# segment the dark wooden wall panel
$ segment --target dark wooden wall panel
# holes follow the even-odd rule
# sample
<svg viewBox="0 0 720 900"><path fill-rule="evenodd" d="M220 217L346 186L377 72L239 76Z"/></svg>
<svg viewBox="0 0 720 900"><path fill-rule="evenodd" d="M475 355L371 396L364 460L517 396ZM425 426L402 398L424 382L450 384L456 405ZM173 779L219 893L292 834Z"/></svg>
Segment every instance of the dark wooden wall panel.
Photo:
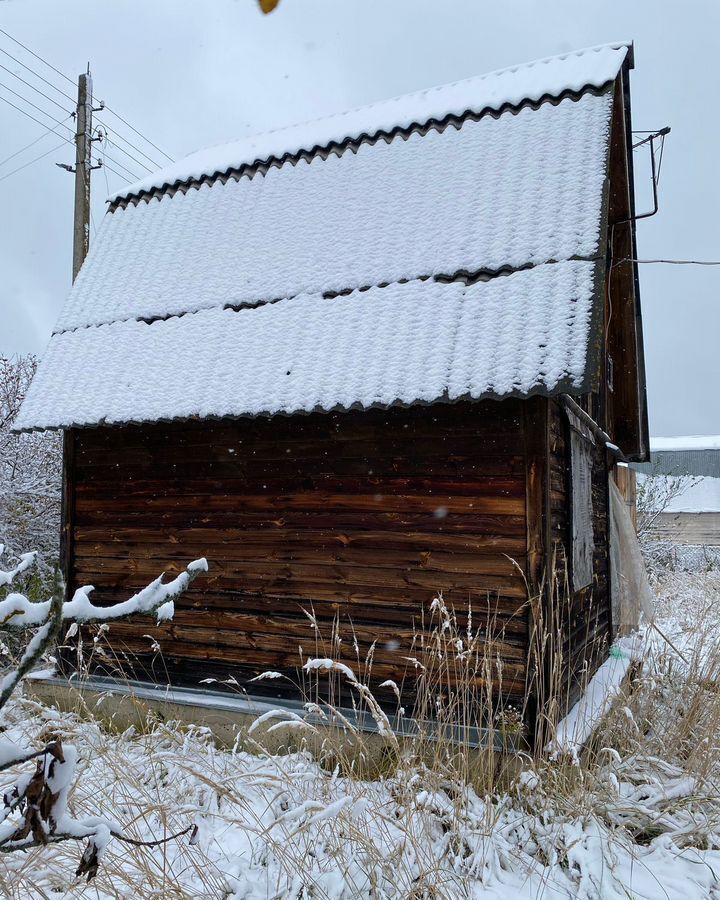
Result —
<svg viewBox="0 0 720 900"><path fill-rule="evenodd" d="M557 401L550 401L550 432L551 530L557 577L560 583L561 606L559 618L562 630L564 698L563 705L571 705L578 697L581 690L600 664L607 656L610 639L610 608L608 542L608 479L605 447L596 444L593 462L592 483L594 546L594 575L592 586L573 594L570 590L567 563L570 556L570 502L569 445L565 415Z"/></svg>
<svg viewBox="0 0 720 900"><path fill-rule="evenodd" d="M346 659L354 661L352 626L362 658L374 643L373 681L404 677L415 623L438 590L460 611L471 601L475 616L491 606L496 623L494 647L504 661L504 689L516 701L524 694L527 647L526 585L519 571L526 568L527 532L522 403L508 401L263 419L105 428L77 431L73 467L73 577L77 583L94 583L100 602L120 600L164 571L170 576L199 554L207 556L211 569L179 603L174 622L157 629L148 621L112 625L113 649L137 654L127 673L196 686L201 678L233 676L241 683L269 668L292 674L304 655L316 653L314 635L303 609L314 608L323 635L329 638L334 618L339 615ZM264 689L279 695L283 682L256 682L254 694ZM148 634L159 639L164 657L153 659Z"/></svg>

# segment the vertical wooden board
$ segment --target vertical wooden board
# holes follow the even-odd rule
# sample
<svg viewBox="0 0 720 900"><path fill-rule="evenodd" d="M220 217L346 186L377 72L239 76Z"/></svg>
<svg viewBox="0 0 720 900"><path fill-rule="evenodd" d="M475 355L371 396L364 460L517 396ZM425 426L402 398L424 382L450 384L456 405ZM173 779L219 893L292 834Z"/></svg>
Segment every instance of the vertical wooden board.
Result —
<svg viewBox="0 0 720 900"><path fill-rule="evenodd" d="M545 563L548 484L549 445L547 399L543 397L534 397L527 401L524 407L524 443L526 466L527 563L527 577L531 592L538 593L543 579L543 571Z"/></svg>
<svg viewBox="0 0 720 900"><path fill-rule="evenodd" d="M623 76L621 72L616 82L612 115L609 169L610 182L608 228L608 240L610 267L608 274L605 318L606 358L612 360L613 382L611 391L606 377L602 397L605 416L599 422L625 454L632 458L642 453L646 427L646 409L644 375L644 362L640 357L643 351L639 300L636 295L634 223L628 155L628 136L624 103Z"/></svg>
<svg viewBox="0 0 720 900"><path fill-rule="evenodd" d="M566 584L566 606L560 621L561 629L560 639L563 656L563 680L568 686L562 701L567 706L575 702L582 687L605 657L609 641L610 625L608 500L608 474L605 446L596 445L592 457L593 535L594 543L593 566L593 582L590 588L571 594ZM567 435L568 424L558 401L550 400L550 431L551 435L550 458L552 503L551 508L552 535L558 559L569 558L571 537L569 523L570 486ZM557 577L564 580L564 567L558 566Z"/></svg>
<svg viewBox="0 0 720 900"><path fill-rule="evenodd" d="M526 576L529 595L528 611L527 710L527 727L530 735L535 735L542 720L539 714L544 701L545 687L548 683L547 659L542 656L541 651L547 618L547 576L550 514L549 509L550 487L548 398L534 397L525 402L523 419L526 486L527 546L527 563ZM539 741L545 740L540 734Z"/></svg>

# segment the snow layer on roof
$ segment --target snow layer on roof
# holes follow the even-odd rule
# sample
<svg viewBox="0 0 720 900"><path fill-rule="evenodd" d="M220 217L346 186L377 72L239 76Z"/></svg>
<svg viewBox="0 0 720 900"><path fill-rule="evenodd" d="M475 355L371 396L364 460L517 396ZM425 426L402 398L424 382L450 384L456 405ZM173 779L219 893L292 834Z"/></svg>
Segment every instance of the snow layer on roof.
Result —
<svg viewBox="0 0 720 900"><path fill-rule="evenodd" d="M147 324L133 320L54 335L14 426L23 429L170 419L321 410L509 395L583 389L594 291L594 263L573 261L545 265L469 286L459 282L413 281L327 299L319 295L305 295L248 310L212 309Z"/></svg>
<svg viewBox="0 0 720 900"><path fill-rule="evenodd" d="M666 512L720 512L720 479L709 476L704 476L695 479L684 489L682 493L672 499L668 505Z"/></svg>
<svg viewBox="0 0 720 900"><path fill-rule="evenodd" d="M461 115L468 111L498 110L507 105L516 105L525 101L537 101L546 96L556 97L566 91L578 92L587 87L601 87L616 77L627 54L628 43L617 43L569 53L493 72L482 76L424 90L314 121L276 130L220 146L204 149L166 167L119 191L111 197L127 196L238 167L344 141L442 118L450 114Z"/></svg>
<svg viewBox="0 0 720 900"><path fill-rule="evenodd" d="M689 436L667 437L655 437L650 440L651 451L658 452L673 451L716 450L720 450L720 435L693 435Z"/></svg>
<svg viewBox="0 0 720 900"><path fill-rule="evenodd" d="M600 235L612 95L608 93L512 112L421 135L417 133L334 155L270 169L265 176L246 177L144 202L108 214L57 323L56 331L132 318L154 318L218 306L250 304L307 293L334 292L424 276L514 267L597 254Z"/></svg>

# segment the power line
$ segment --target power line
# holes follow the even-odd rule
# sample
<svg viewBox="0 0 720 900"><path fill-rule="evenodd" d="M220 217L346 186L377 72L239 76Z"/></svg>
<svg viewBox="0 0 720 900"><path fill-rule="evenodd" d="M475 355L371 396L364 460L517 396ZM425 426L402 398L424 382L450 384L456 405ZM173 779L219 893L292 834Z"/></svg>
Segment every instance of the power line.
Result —
<svg viewBox="0 0 720 900"><path fill-rule="evenodd" d="M68 82L74 86L75 82L66 74L14 37L4 29L0 28L0 33L4 35ZM105 104L104 109L122 122L144 141L156 150L169 161L174 162L173 158L151 141L112 108ZM70 96L25 64L0 47L0 52L5 54L46 84L75 104L74 98ZM124 137L118 134L116 136L146 158L153 166L158 167L158 163ZM40 93L39 89L25 83ZM21 78L9 70L15 77ZM58 102L48 98L53 102Z"/></svg>
<svg viewBox="0 0 720 900"><path fill-rule="evenodd" d="M113 157L109 155L103 147L102 156L101 158L96 155L96 159L102 163L102 165L106 165L106 160L108 159L127 174L131 178L135 180L139 180L139 176L128 169L121 163ZM110 171L114 171L111 167ZM118 177L125 177L121 175ZM116 171L115 174L119 174Z"/></svg>
<svg viewBox="0 0 720 900"><path fill-rule="evenodd" d="M47 128L44 133L28 144L19 149L9 156L2 160L0 160L0 166L2 166L34 145L45 138L50 134L54 134L63 123L60 123L53 128ZM67 118L72 118L72 113Z"/></svg>
<svg viewBox="0 0 720 900"><path fill-rule="evenodd" d="M51 82L40 75L28 66L1 47L0 48L0 52L4 54L35 76L37 78L58 92L72 103L75 103L75 99L64 92Z"/></svg>
<svg viewBox="0 0 720 900"><path fill-rule="evenodd" d="M112 140L106 135L105 138L108 144L115 147L139 165L148 172L153 171L147 165L127 151L125 150Z"/></svg>
<svg viewBox="0 0 720 900"><path fill-rule="evenodd" d="M63 105L63 104L48 95L18 75L9 68L1 64L0 63L0 68L7 72L12 76L20 81L28 87L35 91L45 98L59 107L65 112L68 112Z"/></svg>
<svg viewBox="0 0 720 900"><path fill-rule="evenodd" d="M147 138L116 112L106 104L104 110L114 115L122 122L151 146L159 152L171 162L174 162L173 158L171 157L155 144Z"/></svg>
<svg viewBox="0 0 720 900"><path fill-rule="evenodd" d="M0 82L0 86L36 110L52 119L52 115L42 108L35 104L20 93L11 88L2 82ZM73 116L68 111L63 109L67 116ZM1 65L0 68L4 68Z"/></svg>
<svg viewBox="0 0 720 900"><path fill-rule="evenodd" d="M48 62L25 45L1 28L0 27L0 32L29 53L34 57L43 63L62 77L74 86L75 82L64 73Z"/></svg>
<svg viewBox="0 0 720 900"><path fill-rule="evenodd" d="M107 169L121 179L125 183L127 183L127 178L120 173L116 171L113 167L109 165L105 162L103 162L103 169Z"/></svg>
<svg viewBox="0 0 720 900"><path fill-rule="evenodd" d="M14 170L0 177L0 183L15 174L19 172L36 162L63 148L65 143L64 140L61 144L27 162Z"/></svg>
<svg viewBox="0 0 720 900"><path fill-rule="evenodd" d="M122 135L113 130L112 133L116 140L121 140L150 162L155 168L160 168L162 164L159 163L135 145ZM110 133L110 130L104 121L96 117L97 122L102 125L107 133ZM122 149L119 146L118 149ZM126 154L130 156L132 154Z"/></svg>
<svg viewBox="0 0 720 900"><path fill-rule="evenodd" d="M628 261L640 264L662 264L685 265L714 266L720 266L720 260L716 261L702 260L685 260L663 259L628 259Z"/></svg>
<svg viewBox="0 0 720 900"><path fill-rule="evenodd" d="M0 93L0 100L6 103L44 128L48 128L47 123L42 122L34 116L4 97ZM56 125L60 125L65 124L60 120L53 120ZM72 139L68 138L66 140L70 143L72 143ZM52 118L49 113L44 113L50 118Z"/></svg>

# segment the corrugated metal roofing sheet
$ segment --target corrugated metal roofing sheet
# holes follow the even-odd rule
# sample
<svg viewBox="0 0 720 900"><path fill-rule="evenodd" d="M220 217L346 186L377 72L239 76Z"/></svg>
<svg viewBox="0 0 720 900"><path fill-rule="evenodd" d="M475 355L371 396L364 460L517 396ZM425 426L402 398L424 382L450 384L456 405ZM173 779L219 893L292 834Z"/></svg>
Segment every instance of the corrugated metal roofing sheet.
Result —
<svg viewBox="0 0 720 900"><path fill-rule="evenodd" d="M220 146L203 149L158 171L115 193L110 199L139 195L157 189L274 160L278 160L322 148L381 134L390 134L432 121L441 122L449 117L466 118L469 113L476 115L560 97L569 92L578 94L588 88L601 88L615 78L628 54L630 45L625 41L567 53L452 83L434 87L309 122L279 129Z"/></svg>
<svg viewBox="0 0 720 900"><path fill-rule="evenodd" d="M598 253L612 94L604 93L489 118L386 143L360 146L357 151L273 169L263 176L233 180L120 209L107 217L56 325L57 331L127 319L175 315L213 306L254 305L307 292L336 292L396 281L469 272L491 272L575 257L591 258Z"/></svg>
<svg viewBox="0 0 720 900"><path fill-rule="evenodd" d="M246 173L247 177L214 179L196 189L168 192L109 213L68 300L16 425L23 429L128 421L149 421L196 415L243 415L542 392L587 390L596 368L594 354L603 301L597 275L603 267L611 82L626 56L625 46L569 55L528 69L553 74L548 80L529 79L524 67L467 84L461 94L479 90L478 105L486 106L496 77L497 97L545 97L549 86L560 93L539 103L433 126ZM441 118L443 96L451 113L463 106L456 91L442 89L433 95L432 114ZM416 110L417 101L380 105L383 123L389 109ZM564 96L567 88L592 86L579 96Z"/></svg>
<svg viewBox="0 0 720 900"><path fill-rule="evenodd" d="M636 464L632 467L645 474L708 476L720 478L720 447L712 449L651 450L650 461L642 464Z"/></svg>
<svg viewBox="0 0 720 900"><path fill-rule="evenodd" d="M195 417L211 417L306 412L528 394L583 390L594 293L594 263L575 261L544 265L470 286L459 282L414 281L330 298L309 294L243 311L212 309L147 324L132 320L55 335L19 415L17 427L81 425Z"/></svg>

